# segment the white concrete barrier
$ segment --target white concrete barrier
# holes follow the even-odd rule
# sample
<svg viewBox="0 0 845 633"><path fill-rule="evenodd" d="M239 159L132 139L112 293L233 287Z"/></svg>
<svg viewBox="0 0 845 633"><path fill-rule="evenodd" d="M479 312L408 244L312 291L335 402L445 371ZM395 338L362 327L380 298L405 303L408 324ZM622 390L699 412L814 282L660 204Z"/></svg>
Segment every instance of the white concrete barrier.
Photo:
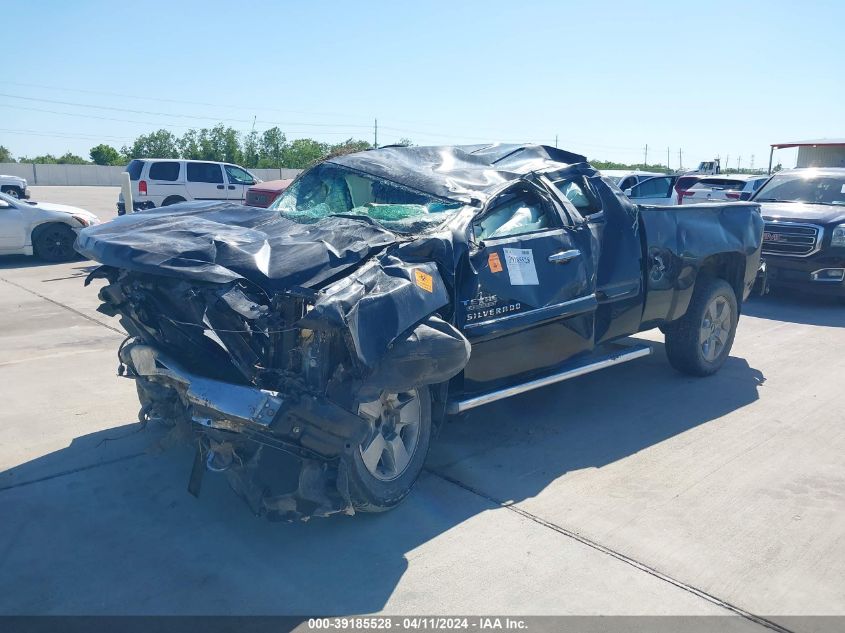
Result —
<svg viewBox="0 0 845 633"><path fill-rule="evenodd" d="M8 163L0 163L0 174L17 176L26 179L29 185L76 185L99 186L121 186L121 174L126 167L118 166L52 164ZM296 169L249 169L253 174L263 181L295 178L302 170Z"/></svg>

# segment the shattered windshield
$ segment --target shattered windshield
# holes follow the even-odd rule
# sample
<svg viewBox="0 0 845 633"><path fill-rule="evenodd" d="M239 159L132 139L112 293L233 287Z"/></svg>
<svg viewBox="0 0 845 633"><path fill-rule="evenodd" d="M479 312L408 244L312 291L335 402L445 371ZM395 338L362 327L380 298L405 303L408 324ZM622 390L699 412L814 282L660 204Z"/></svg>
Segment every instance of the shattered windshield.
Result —
<svg viewBox="0 0 845 633"><path fill-rule="evenodd" d="M311 223L332 215L354 215L367 216L392 231L403 233L416 233L437 226L455 214L462 207L460 203L439 198L360 172L328 163L323 163L312 168L290 186L270 207L278 210L286 217L302 223Z"/></svg>
<svg viewBox="0 0 845 633"><path fill-rule="evenodd" d="M821 174L812 170L808 171L776 175L763 187L759 189L754 200L758 202L798 202L833 205L845 205L845 172L841 175Z"/></svg>

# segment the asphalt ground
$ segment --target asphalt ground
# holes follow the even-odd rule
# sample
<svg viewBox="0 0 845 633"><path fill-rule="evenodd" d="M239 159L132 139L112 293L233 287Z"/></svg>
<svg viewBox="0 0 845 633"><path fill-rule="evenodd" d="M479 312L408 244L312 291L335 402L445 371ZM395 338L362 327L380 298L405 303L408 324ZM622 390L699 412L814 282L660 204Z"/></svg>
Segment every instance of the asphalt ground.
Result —
<svg viewBox="0 0 845 633"><path fill-rule="evenodd" d="M788 616L845 614L845 305L801 295L778 294L746 303L731 357L718 375L703 380L679 375L668 366L659 332L647 333L657 352L653 356L474 410L469 416L447 425L434 444L424 473L410 497L394 512L281 524L256 519L219 477L208 474L199 500L185 492L193 454L185 447L162 448L160 429L139 430L134 384L116 375L116 350L123 338L118 322L97 312L97 285L82 287L91 262L48 265L26 257L0 258L0 614L628 614L741 615L732 622L739 631L775 627L811 631L818 625ZM32 186L33 198L84 207L107 219L114 216L117 188Z"/></svg>

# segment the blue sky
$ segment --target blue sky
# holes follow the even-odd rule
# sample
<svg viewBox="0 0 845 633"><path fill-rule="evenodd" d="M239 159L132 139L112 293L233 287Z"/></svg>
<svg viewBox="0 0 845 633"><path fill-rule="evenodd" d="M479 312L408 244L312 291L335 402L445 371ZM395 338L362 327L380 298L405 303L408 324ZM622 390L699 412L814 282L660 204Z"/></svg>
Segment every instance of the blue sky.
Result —
<svg viewBox="0 0 845 633"><path fill-rule="evenodd" d="M0 87L0 142L18 156L71 151L84 156L101 140L119 147L144 132L164 127L178 134L190 127L209 127L219 121L245 131L279 125L291 139L305 136L333 142L353 136L373 140L373 119L378 117L380 144L406 137L421 145L497 140L555 143L595 158L632 162L642 160L644 145L649 145L649 160L665 162L668 146L674 168L682 147L685 167L717 156L765 165L770 141L845 136L845 2L458 2L328 2L108 1L4 0L4 47L6 77Z"/></svg>

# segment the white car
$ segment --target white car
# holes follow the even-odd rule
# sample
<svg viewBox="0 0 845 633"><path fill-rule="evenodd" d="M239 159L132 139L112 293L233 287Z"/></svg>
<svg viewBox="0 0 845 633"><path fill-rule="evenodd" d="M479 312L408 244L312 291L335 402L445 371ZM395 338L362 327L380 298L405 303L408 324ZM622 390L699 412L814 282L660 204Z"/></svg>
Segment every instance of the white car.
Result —
<svg viewBox="0 0 845 633"><path fill-rule="evenodd" d="M29 197L29 193L27 190L27 181L24 179L16 176L6 175L0 175L0 192L14 198L19 198L24 199Z"/></svg>
<svg viewBox="0 0 845 633"><path fill-rule="evenodd" d="M47 261L55 262L72 260L78 256L73 247L79 229L99 223L99 218L91 212L75 207L50 203L24 201L4 194L0 194L0 255L35 255Z"/></svg>
<svg viewBox="0 0 845 633"><path fill-rule="evenodd" d="M125 171L129 173L132 186L133 203L134 211L164 206L192 200L228 200L242 204L246 197L246 190L251 186L261 181L245 169L233 164L207 161L172 159L135 159L130 162ZM122 191L118 198L117 208L119 216L126 212Z"/></svg>
<svg viewBox="0 0 845 633"><path fill-rule="evenodd" d="M658 176L666 175L658 172L617 170L600 170L601 175L608 179L624 191L633 187L643 181Z"/></svg>
<svg viewBox="0 0 845 633"><path fill-rule="evenodd" d="M683 204L692 204L723 201L739 200L742 192L750 180L755 180L761 177L738 174L727 175L722 174L715 176L709 176L701 179L692 187L683 192ZM762 177L762 183L768 177Z"/></svg>

